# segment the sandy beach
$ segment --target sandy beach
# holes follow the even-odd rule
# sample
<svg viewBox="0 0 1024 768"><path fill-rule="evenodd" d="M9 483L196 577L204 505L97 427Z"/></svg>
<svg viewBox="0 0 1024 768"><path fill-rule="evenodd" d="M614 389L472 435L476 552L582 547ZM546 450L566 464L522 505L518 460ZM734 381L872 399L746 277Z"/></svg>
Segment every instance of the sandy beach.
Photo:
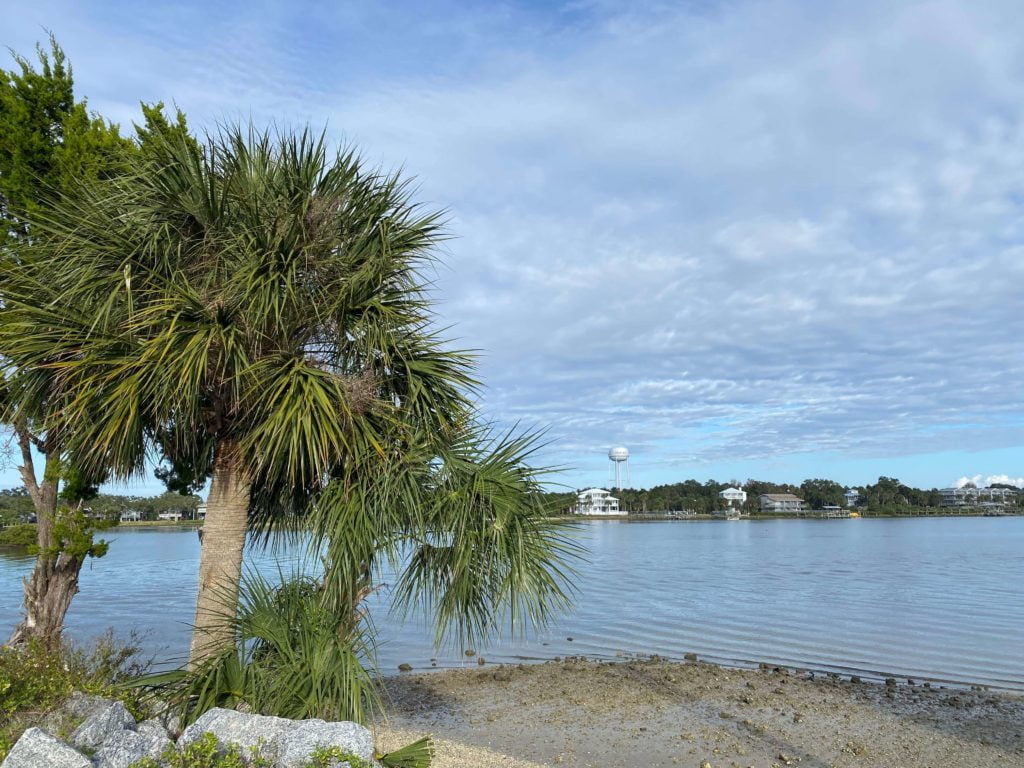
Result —
<svg viewBox="0 0 1024 768"><path fill-rule="evenodd" d="M1024 696L993 691L932 687L900 681L862 682L784 669L737 670L701 663L679 663L655 660L604 663L580 660L403 675L388 680L389 714L376 728L382 745L388 748L430 732L439 741L436 768L563 766L574 768L633 768L651 766L685 766L689 768L766 768L789 766L808 768L1024 767Z"/></svg>

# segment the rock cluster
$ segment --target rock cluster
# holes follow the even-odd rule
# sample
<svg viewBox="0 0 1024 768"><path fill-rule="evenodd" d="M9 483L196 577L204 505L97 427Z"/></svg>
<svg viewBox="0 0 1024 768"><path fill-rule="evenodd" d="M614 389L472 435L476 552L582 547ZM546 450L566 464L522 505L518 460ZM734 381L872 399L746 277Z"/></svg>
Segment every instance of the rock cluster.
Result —
<svg viewBox="0 0 1024 768"><path fill-rule="evenodd" d="M78 718L84 718L67 743L40 728L29 728L13 747L0 768L126 768L144 758L160 759L169 748L184 749L208 733L212 734L223 748L237 744L245 755L256 749L277 768L299 768L308 764L317 749L334 747L372 763L374 750L372 736L366 728L353 722L297 721L220 709L209 710L182 733L176 744L163 724L155 719L137 723L121 703L95 697L75 696L64 708ZM347 763L338 763L339 768L345 768Z"/></svg>

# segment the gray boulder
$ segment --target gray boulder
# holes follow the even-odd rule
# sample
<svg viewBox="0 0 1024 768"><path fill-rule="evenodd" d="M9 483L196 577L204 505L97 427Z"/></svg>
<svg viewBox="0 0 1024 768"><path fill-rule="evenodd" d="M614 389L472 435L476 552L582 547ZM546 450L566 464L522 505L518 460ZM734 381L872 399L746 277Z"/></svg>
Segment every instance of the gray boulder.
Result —
<svg viewBox="0 0 1024 768"><path fill-rule="evenodd" d="M137 732L128 730L122 730L110 734L93 757L95 768L127 768L137 761L147 757L158 759L174 743L164 734L155 734L148 728L146 731Z"/></svg>
<svg viewBox="0 0 1024 768"><path fill-rule="evenodd" d="M86 694L81 692L75 691L65 700L61 708L63 712L71 717L79 720L83 720L99 710L113 703L112 699L107 699L101 696Z"/></svg>
<svg viewBox="0 0 1024 768"><path fill-rule="evenodd" d="M0 768L93 768L89 759L71 747L38 728L30 728L24 732L0 766Z"/></svg>
<svg viewBox="0 0 1024 768"><path fill-rule="evenodd" d="M278 741L278 749L277 768L298 768L308 763L316 749L338 747L342 752L349 753L367 761L373 761L374 743L372 735L368 729L354 722L329 722L315 719L295 722Z"/></svg>
<svg viewBox="0 0 1024 768"><path fill-rule="evenodd" d="M135 730L139 733L149 734L158 737L171 739L171 735L167 728L158 719L150 719L141 722L136 726Z"/></svg>
<svg viewBox="0 0 1024 768"><path fill-rule="evenodd" d="M242 713L232 710L214 708L203 714L191 725L186 728L178 741L178 749L183 749L198 741L206 733L210 733L217 739L221 746L238 745L247 756L254 749L259 749L261 755L269 759L274 759L277 747L288 730L293 727L293 722L283 718Z"/></svg>
<svg viewBox="0 0 1024 768"><path fill-rule="evenodd" d="M114 701L92 712L74 732L71 738L71 743L79 749L98 749L110 735L119 731L135 728L135 720L120 701Z"/></svg>

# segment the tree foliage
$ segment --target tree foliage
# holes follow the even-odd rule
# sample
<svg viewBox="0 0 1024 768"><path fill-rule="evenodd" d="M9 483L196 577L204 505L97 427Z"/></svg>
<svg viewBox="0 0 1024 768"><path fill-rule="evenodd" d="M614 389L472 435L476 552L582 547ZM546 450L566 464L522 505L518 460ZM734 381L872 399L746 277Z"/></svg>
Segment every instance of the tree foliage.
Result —
<svg viewBox="0 0 1024 768"><path fill-rule="evenodd" d="M120 134L118 127L91 113L85 100L75 101L72 70L56 40L51 36L48 49L37 45L38 66L23 56L15 55L16 69L0 72L0 220L0 242L28 237L29 221L42 215L52 197L66 192L82 180L104 178L122 172L126 167L126 158L136 146Z"/></svg>
<svg viewBox="0 0 1024 768"><path fill-rule="evenodd" d="M492 437L476 421L472 359L438 335L422 275L443 235L440 216L413 202L408 180L368 168L353 151L331 152L323 136L228 128L201 146L184 134L161 133L123 175L87 181L51 207L8 283L0 343L20 370L47 372L65 404L48 422L54 429L69 425L69 449L83 466L125 477L140 474L154 448L186 489L212 472L203 546L198 624L212 615L205 590L238 588L246 520L256 533L311 531L327 565L318 598L342 638L354 625L383 563L404 563L396 590L399 607L426 605L437 618L438 636L478 637L508 622L517 629L542 622L567 603L568 562L577 552L537 499L538 473L527 464L534 441L529 437ZM223 566L222 551L237 558L237 573ZM257 663L235 642L238 663ZM216 620L217 633L231 624L231 611Z"/></svg>
<svg viewBox="0 0 1024 768"><path fill-rule="evenodd" d="M15 54L15 69L0 72L0 305L3 313L14 299L18 283L32 272L32 250L44 233L37 225L52 218L54 208L84 185L102 182L127 173L133 162L167 134L187 132L181 113L173 123L163 116L162 105L144 106L144 126L136 126L137 141L120 135L119 128L89 110L85 100L75 100L71 67L56 41L51 36L48 49L37 45L38 64ZM11 429L20 455L20 471L37 518L36 566L25 586L25 616L12 637L18 642L30 635L43 636L51 647L57 646L64 615L75 593L83 556L101 556L106 550L103 542L91 543L95 521L81 516L81 504L95 496L108 471L101 462L81 463L73 446L72 433L94 414L81 413L75 421L55 426L53 416L68 406L68 394L60 388L56 372L43 366L20 366L0 343L3 374L0 383L0 421ZM37 477L36 456L43 457L42 478ZM64 296L50 294L53 301L64 301Z"/></svg>

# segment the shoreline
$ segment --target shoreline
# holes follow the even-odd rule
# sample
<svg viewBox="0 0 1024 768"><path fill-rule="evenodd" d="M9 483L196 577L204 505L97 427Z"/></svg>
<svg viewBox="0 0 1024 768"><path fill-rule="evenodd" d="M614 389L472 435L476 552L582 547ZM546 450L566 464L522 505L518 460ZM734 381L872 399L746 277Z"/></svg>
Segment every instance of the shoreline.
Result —
<svg viewBox="0 0 1024 768"><path fill-rule="evenodd" d="M943 513L897 514L860 512L858 517L846 517L826 518L813 514L764 514L750 515L729 521L725 516L702 513L686 516L657 513L632 513L612 515L564 515L550 516L549 520L571 521L575 520L588 521L648 522L661 521L686 522L703 521L748 522L775 520L854 520L877 519L964 518L991 518L1020 517L1024 516L1024 511L1003 512L996 514L981 512L959 512Z"/></svg>
<svg viewBox="0 0 1024 768"><path fill-rule="evenodd" d="M793 660L759 661L718 655L714 653L687 653L677 656L632 652L617 652L615 657L596 655L582 655L524 656L494 659L484 651L474 652L474 656L461 658L456 662L449 663L440 658L431 658L430 665L410 664L408 669L396 671L377 670L381 679L403 678L409 675L492 670L498 668L583 663L607 665L656 662L670 664L689 664L698 663L736 672L769 671L844 682L855 682L879 685L906 685L914 687L999 693L1024 698L1024 669L1020 681L995 681L962 680L951 677L910 673L903 671L884 671L840 665L812 665Z"/></svg>
<svg viewBox="0 0 1024 768"><path fill-rule="evenodd" d="M432 733L442 741L436 768L567 766L571 768L624 768L679 765L718 768L796 765L844 768L848 766L973 768L977 766L1020 766L1024 761L1024 694L1000 691L861 681L782 668L735 669L698 661L678 662L656 659L607 662L581 660L408 673L385 679L388 717L377 724L385 742L395 732L407 737Z"/></svg>

